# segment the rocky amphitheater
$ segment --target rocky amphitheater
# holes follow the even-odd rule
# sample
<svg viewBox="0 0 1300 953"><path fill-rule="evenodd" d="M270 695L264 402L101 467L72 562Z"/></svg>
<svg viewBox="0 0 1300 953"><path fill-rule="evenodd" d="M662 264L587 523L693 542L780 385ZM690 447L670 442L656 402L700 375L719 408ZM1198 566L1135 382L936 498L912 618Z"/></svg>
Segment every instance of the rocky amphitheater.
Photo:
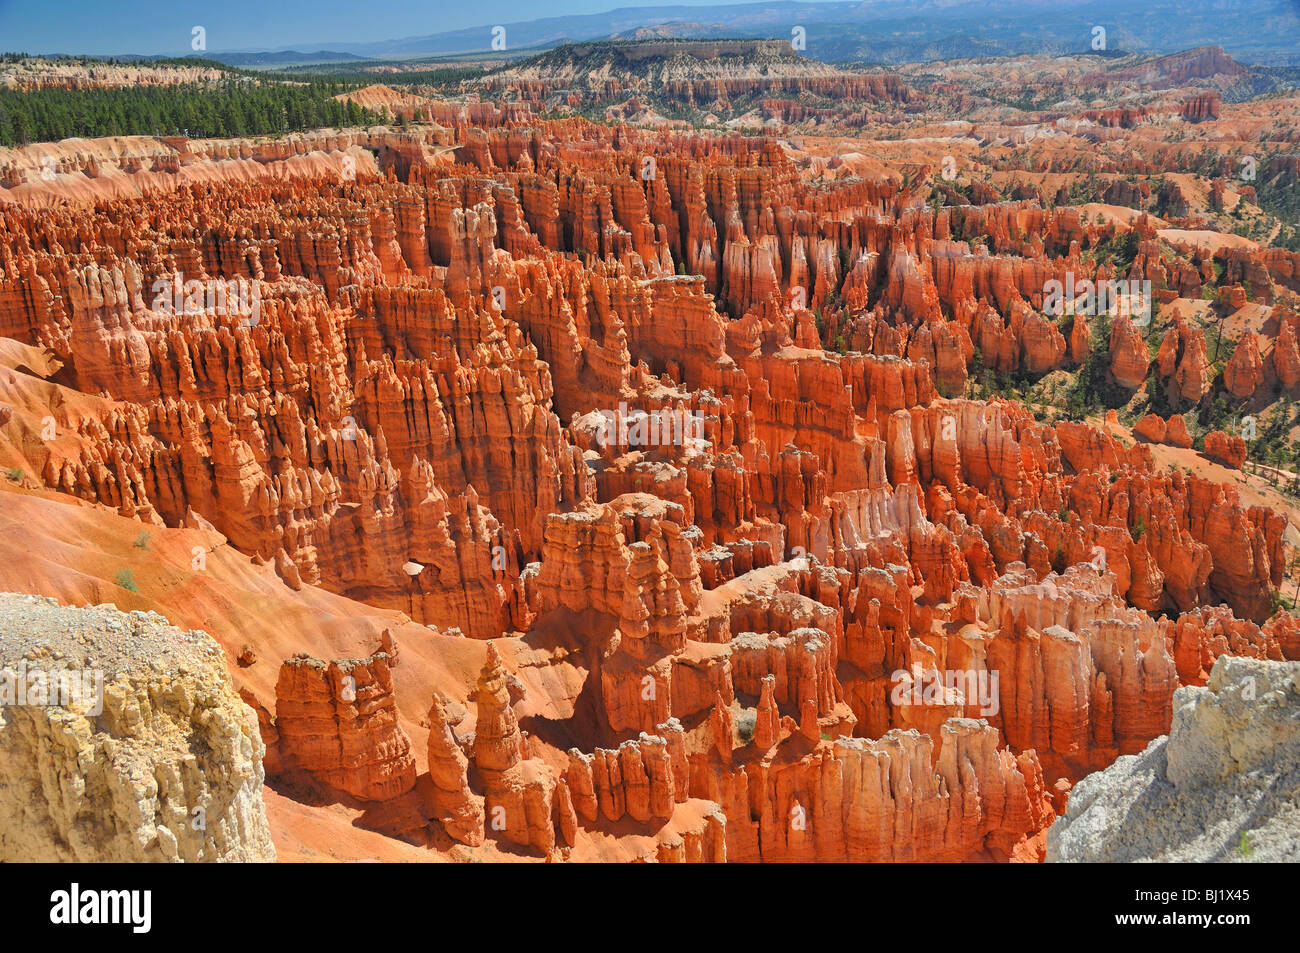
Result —
<svg viewBox="0 0 1300 953"><path fill-rule="evenodd" d="M0 585L6 665L46 658L21 640L38 623L106 669L119 699L97 716L77 710L1 721L0 858L657 862L1036 861L1088 851L1101 820L1069 839L1051 827L1099 801L1100 773L1166 735L1197 692L1220 691L1219 657L1254 666L1300 661L1300 620L1276 609L1291 587L1291 499L1245 465L1244 437L1212 429L1193 450L1190 409L1221 378L1240 404L1300 387L1300 254L1154 214L1126 175L1152 171L1186 144L1164 139L1122 162L1097 145L1141 132L1142 115L1078 114L1045 139L1037 181L995 174L1002 197L945 193L944 146L842 148L843 140L543 118L526 103L425 99L417 122L247 140L120 137L0 149ZM977 389L979 374L1076 375L1094 367L1113 386L1163 395L1137 423ZM1087 321L1060 322L1043 303L1051 282L1151 281L1161 334L1118 314L1101 341ZM1250 130L1264 106L1228 107L1216 94L1175 96L1172 121ZM45 755L90 761L105 777L71 793L30 770ZM1110 163L1091 203L1068 200L1064 179L1091 152ZM1200 320L1212 304L1240 317L1240 343L1224 362ZM1017 130L990 123L965 138L987 158L1020 149ZM1188 204L1252 200L1220 179L1218 199L1170 175ZM888 109L910 108L935 94L893 76ZM12 821L18 797L44 805L39 833ZM107 812L137 832L127 840L83 823ZM1094 250L1123 241L1135 251L1121 270ZM807 117L773 97L765 108L784 123ZM202 807L206 834L183 823Z"/></svg>

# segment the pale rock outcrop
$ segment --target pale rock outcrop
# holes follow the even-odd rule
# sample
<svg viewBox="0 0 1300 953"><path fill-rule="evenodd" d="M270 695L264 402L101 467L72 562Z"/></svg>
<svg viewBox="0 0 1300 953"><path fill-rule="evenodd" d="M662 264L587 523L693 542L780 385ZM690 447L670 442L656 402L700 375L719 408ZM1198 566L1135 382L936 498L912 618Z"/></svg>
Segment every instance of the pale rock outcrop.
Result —
<svg viewBox="0 0 1300 953"><path fill-rule="evenodd" d="M236 695L221 648L205 632L178 630L154 613L123 613L111 606L71 608L37 597L4 593L0 598L0 862L158 862L275 861L263 800L263 747L256 714ZM60 694L37 696L37 684L52 688L57 680ZM10 697L20 674L26 676L23 696Z"/></svg>
<svg viewBox="0 0 1300 953"><path fill-rule="evenodd" d="M1207 687L1181 687L1176 693L1172 731L1153 740L1142 753L1122 757L1109 767L1082 779L1071 791L1066 812L1047 832L1047 860L1057 862L1300 862L1300 843L1295 836L1300 817L1300 663L1224 657L1216 662Z"/></svg>

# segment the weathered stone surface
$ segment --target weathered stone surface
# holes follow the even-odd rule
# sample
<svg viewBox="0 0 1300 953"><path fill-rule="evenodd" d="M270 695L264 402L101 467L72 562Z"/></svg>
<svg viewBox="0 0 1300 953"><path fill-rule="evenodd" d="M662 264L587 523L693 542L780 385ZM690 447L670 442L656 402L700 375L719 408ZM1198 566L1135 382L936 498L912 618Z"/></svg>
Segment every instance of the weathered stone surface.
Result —
<svg viewBox="0 0 1300 953"><path fill-rule="evenodd" d="M1205 435L1205 453L1210 457L1236 469L1240 469L1245 461L1247 453L1245 442L1241 436L1226 434L1220 431L1211 431Z"/></svg>
<svg viewBox="0 0 1300 953"><path fill-rule="evenodd" d="M1187 174L1186 142L1165 141L1170 111L1213 124L1214 98L1179 90L1022 124L986 117L952 132L959 179L936 166L936 139L866 153L819 154L841 123L898 130L953 92L781 60L802 75L610 75L594 84L508 70L473 85L514 102L444 102L384 86L345 94L408 119L406 131L348 130L262 142L48 144L0 153L0 189L24 200L0 205L0 452L18 474L0 492L61 497L159 534L218 533L231 561L323 618L319 633L292 646L251 630L229 651L278 775L301 769L371 805L361 821L464 858L1036 860L1047 824L1077 781L1169 729L1177 687L1202 683L1221 654L1279 658L1297 652L1295 625L1269 618L1286 566L1286 518L1247 493L1166 464L1193 443L1182 416L1146 416L1130 441L1114 412L1095 426L1064 398L1085 370L1113 404L1116 383L1161 413L1204 410L1228 341L1212 329L1251 327L1223 373L1233 401L1300 385L1293 307L1300 256L1216 239L1205 217L1256 198L1228 175L1244 137L1216 136L1217 171ZM771 136L642 126L645 83L716 115L753 101ZM1068 282L1152 282L1154 314L1049 311L1047 287ZM183 562L111 590L120 597L229 605ZM1144 72L1096 62L1096 98L1150 90ZM273 661L300 651L333 660L379 638L381 652L353 663L290 659L272 706ZM184 291L232 280L257 302L253 312ZM1159 67L1198 80L1234 65L1206 52ZM1033 171L1006 165L1041 130L1054 153ZM359 605L386 615L361 644L343 621ZM71 546L37 549L13 573L45 573ZM609 124L537 116L601 101ZM1240 439L1210 433L1205 452L1240 466ZM55 188L35 185L43 149L63 162ZM970 398L1011 380L1034 401ZM1109 148L1130 129L1153 135L1151 151ZM55 584L111 586L81 564ZM862 96L850 110L813 105L820 95ZM1145 163L1184 172L1153 188ZM1296 174L1279 154L1265 181ZM829 124L803 139L787 123Z"/></svg>
<svg viewBox="0 0 1300 953"><path fill-rule="evenodd" d="M1136 389L1141 386L1147 375L1150 361L1147 347L1139 329L1129 319L1117 319L1113 325L1110 338L1111 372L1117 383L1131 390Z"/></svg>
<svg viewBox="0 0 1300 953"><path fill-rule="evenodd" d="M1175 694L1175 713L1171 732L1154 739L1142 753L1120 758L1115 764L1084 779L1072 788L1066 813L1047 832L1047 860L1058 862L1297 862L1300 852L1294 833L1300 821L1300 790L1295 781L1300 752L1300 664L1223 657L1216 663L1207 687L1181 687Z"/></svg>
<svg viewBox="0 0 1300 953"><path fill-rule="evenodd" d="M282 762L288 767L305 770L329 785L365 801L383 801L404 793L415 785L416 774L409 739L398 723L389 655L380 652L364 659L339 659L326 662L303 653L282 663L276 687L276 721Z"/></svg>
<svg viewBox="0 0 1300 953"><path fill-rule="evenodd" d="M1224 369L1224 384L1230 393L1239 398L1249 398L1262 382L1264 365L1260 353L1256 335L1250 331L1242 336Z"/></svg>
<svg viewBox="0 0 1300 953"><path fill-rule="evenodd" d="M484 839L484 815L482 803L471 791L468 779L468 759L461 747L448 720L447 699L435 695L429 713L428 757L430 780L433 786L433 811L453 838L473 847L482 844Z"/></svg>
<svg viewBox="0 0 1300 953"><path fill-rule="evenodd" d="M54 600L6 593L0 596L0 674L5 680L5 701L0 706L0 860L7 862L243 862L276 860L263 801L263 747L255 714L236 694L220 648L205 632L177 630L155 613L122 613L111 607L61 608ZM23 698L7 696L21 677Z"/></svg>
<svg viewBox="0 0 1300 953"><path fill-rule="evenodd" d="M489 642L485 662L479 677L474 698L478 713L473 749L474 763L484 787L484 809L488 833L549 855L558 845L557 838L572 838L577 822L571 789L543 760L530 757L515 713L509 677L495 645Z"/></svg>

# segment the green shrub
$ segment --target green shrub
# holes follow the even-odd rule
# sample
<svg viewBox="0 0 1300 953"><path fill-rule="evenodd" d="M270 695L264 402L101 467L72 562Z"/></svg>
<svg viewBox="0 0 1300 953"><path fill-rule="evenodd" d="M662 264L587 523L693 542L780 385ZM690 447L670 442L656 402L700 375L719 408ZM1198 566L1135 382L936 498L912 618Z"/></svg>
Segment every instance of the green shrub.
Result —
<svg viewBox="0 0 1300 953"><path fill-rule="evenodd" d="M1253 853L1253 847L1250 842L1249 837L1249 832L1243 831L1240 835L1237 850L1238 855L1242 857L1250 857Z"/></svg>
<svg viewBox="0 0 1300 953"><path fill-rule="evenodd" d="M748 744L752 741L756 725L757 710L743 710L735 720L735 728L737 736L742 744Z"/></svg>

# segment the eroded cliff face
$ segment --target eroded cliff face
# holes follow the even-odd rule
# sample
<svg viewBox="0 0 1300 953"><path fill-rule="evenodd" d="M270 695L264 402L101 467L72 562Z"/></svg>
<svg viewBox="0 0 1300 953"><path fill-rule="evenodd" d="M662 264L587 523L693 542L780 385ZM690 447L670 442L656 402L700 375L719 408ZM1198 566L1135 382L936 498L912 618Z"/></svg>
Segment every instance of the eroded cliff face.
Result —
<svg viewBox="0 0 1300 953"><path fill-rule="evenodd" d="M220 648L205 632L176 630L154 613L122 613L111 606L66 608L47 598L0 593L0 861L159 862L275 861L263 800L263 747L255 714L236 694Z"/></svg>
<svg viewBox="0 0 1300 953"><path fill-rule="evenodd" d="M1181 688L1174 696L1175 712L1171 732L1153 740L1140 754L1124 758L1081 782L1073 791L1067 813L1053 824L1047 836L1047 860L1054 862L1295 862L1300 856L1294 833L1300 817L1296 772L1300 751L1300 664L1223 657L1216 663L1206 686Z"/></svg>
<svg viewBox="0 0 1300 953"><path fill-rule="evenodd" d="M393 694L392 657L383 651L366 658L335 660L327 663L303 653L283 663L276 687L275 730L278 740L280 762L286 767L304 770L363 801L383 801L405 793L415 784L415 765L409 740L398 724Z"/></svg>
<svg viewBox="0 0 1300 953"><path fill-rule="evenodd" d="M5 376L11 416L0 432L34 491L68 494L165 533L206 530L304 596L321 590L404 616L404 640L457 642L455 671L440 682L395 662L394 646L366 644L353 658L314 644L265 660L280 676L247 675L277 777L304 776L399 827L405 840L467 860L491 849L529 857L718 861L1035 859L1071 784L1169 730L1175 689L1202 681L1220 653L1293 659L1300 646L1287 626L1265 622L1284 569L1285 517L1223 483L1158 466L1151 449L1084 422L1038 420L1023 404L959 398L978 353L985 370L1040 375L1080 364L1098 346L1115 381L1138 386L1151 372L1173 399L1198 399L1208 386L1205 335L1177 323L1152 357L1138 325L1120 318L1099 344L1079 318L1067 336L1043 308L1044 285L1076 269L1106 279L1078 250L1112 233L1073 208L1010 203L928 208L891 176L812 183L774 140L537 122L485 104L436 117L447 129L306 141L294 173L251 147L246 177L210 186L192 176L237 160L211 146L143 201L128 194L61 208L2 207L0 332L15 339L29 373ZM1151 441L1181 443L1181 417L1143 421ZM1248 349L1232 368L1240 390L1258 371ZM1233 461L1241 448L1225 437L1212 450ZM340 173L352 148L370 157Z"/></svg>
<svg viewBox="0 0 1300 953"><path fill-rule="evenodd" d="M800 98L800 103L778 99L764 100L764 111L791 120L814 118L824 112L799 104L809 99L834 102L851 101L874 112L899 108L921 97L898 76L851 71L812 60L794 51L790 42L775 40L729 39L683 41L669 38L626 44L577 44L468 81L465 86L477 94L504 96L537 109L604 106L607 118L640 117L650 106L671 103L679 108L705 108L717 113L740 115L755 96Z"/></svg>

